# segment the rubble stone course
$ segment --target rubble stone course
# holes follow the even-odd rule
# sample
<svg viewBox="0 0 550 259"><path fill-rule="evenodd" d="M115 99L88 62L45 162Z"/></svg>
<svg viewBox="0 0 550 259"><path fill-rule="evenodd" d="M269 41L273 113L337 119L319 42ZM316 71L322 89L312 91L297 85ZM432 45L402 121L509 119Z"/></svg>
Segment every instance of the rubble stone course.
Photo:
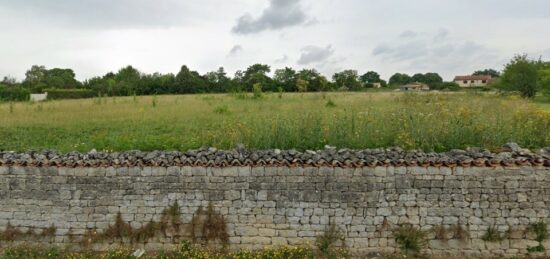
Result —
<svg viewBox="0 0 550 259"><path fill-rule="evenodd" d="M393 251L397 248L392 232L400 225L408 223L428 232L427 253L526 255L528 246L537 245L533 235L526 231L530 224L548 220L550 213L550 185L549 148L534 152L518 148L495 154L479 149L442 153L406 152L398 149L360 150L338 150L329 148L321 151L252 151L241 149L224 151L206 148L187 152L143 152L135 151L113 154L99 152L59 154L55 152L32 152L24 153L0 152L0 231L9 224L24 231L29 228L44 229L52 225L58 227L53 244L68 245L91 229L105 230L113 223L117 214L137 229L151 220L158 221L164 209L177 201L184 223L189 223L199 206L206 207L211 202L227 222L231 248L260 248L279 245L297 245L314 241L332 222L345 232L347 246L354 252ZM449 229L459 224L469 233L466 239L437 240L431 229L442 226ZM161 249L172 245L170 238L156 237L143 244L148 249ZM505 239L496 243L481 240L489 227L495 227ZM314 166L322 160L326 161L325 165ZM232 161L239 161L240 165L234 166Z"/></svg>
<svg viewBox="0 0 550 259"><path fill-rule="evenodd" d="M470 148L466 150L455 149L447 152L438 153L415 150L406 151L400 148L372 149L357 150L347 149L338 149L328 146L322 150L301 152L294 150L249 150L240 145L232 150L219 150L209 147L184 152L174 151L153 151L149 152L133 151L107 153L94 150L87 153L72 152L64 154L53 151L31 151L23 153L0 151L0 165L84 167L129 166L159 166L163 167L176 166L199 166L216 167L239 166L318 166L340 167L411 166L474 166L478 167L509 166L550 166L550 147L534 151L524 149L513 143L504 144L500 153L493 153L486 149L478 148Z"/></svg>

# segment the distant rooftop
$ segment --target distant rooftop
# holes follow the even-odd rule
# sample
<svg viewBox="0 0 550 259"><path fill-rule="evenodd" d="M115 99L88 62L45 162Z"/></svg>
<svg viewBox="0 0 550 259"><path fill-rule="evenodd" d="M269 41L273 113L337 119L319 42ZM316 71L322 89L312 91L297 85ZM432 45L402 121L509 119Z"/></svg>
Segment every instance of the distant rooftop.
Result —
<svg viewBox="0 0 550 259"><path fill-rule="evenodd" d="M454 81L474 80L490 80L493 78L489 75L469 75L465 76L456 76L454 79Z"/></svg>

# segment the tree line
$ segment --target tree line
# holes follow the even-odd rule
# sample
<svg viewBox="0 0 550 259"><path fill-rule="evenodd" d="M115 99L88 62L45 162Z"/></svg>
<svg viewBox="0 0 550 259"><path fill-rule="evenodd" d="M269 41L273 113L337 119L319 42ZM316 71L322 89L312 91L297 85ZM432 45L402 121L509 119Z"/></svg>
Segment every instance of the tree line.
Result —
<svg viewBox="0 0 550 259"><path fill-rule="evenodd" d="M391 77L389 84L375 71L369 71L360 75L357 70L345 70L334 74L331 78L327 78L315 69L303 69L298 71L289 67L274 70L271 77L271 66L264 64L254 64L243 70L237 71L233 76L229 76L223 67L201 75L199 72L190 69L184 64L176 74L169 73L165 74L157 73L150 74L141 72L132 66L126 66L115 72L110 72L102 76L93 77L81 82L76 79L74 70L57 68L49 69L43 66L33 65L25 74L25 78L21 83L10 77L5 77L0 83L0 87L18 87L32 93L41 93L48 89L87 89L99 94L113 96L164 94L219 93L238 92L251 92L255 86L260 87L261 91L282 92L311 92L345 90L356 91L372 88L375 84L379 84L383 87L392 86L414 82L422 82L434 87L443 84L443 79L436 73L416 74L411 77L404 74L397 74Z"/></svg>
<svg viewBox="0 0 550 259"><path fill-rule="evenodd" d="M110 72L102 76L93 77L81 82L76 79L74 71L70 69L55 68L49 69L43 66L34 65L25 74L25 79L20 82L10 77L5 77L0 83L0 99L17 99L29 93L41 93L47 90L60 92L73 89L82 90L84 96L94 95L113 96L168 94L217 93L264 91L273 92L311 92L344 90L355 91L361 91L379 85L383 87L395 87L415 82L427 84L433 90L456 90L460 88L453 82L445 82L439 74L434 72L418 73L411 76L404 73L396 73L389 78L388 82L382 79L376 71L368 71L362 74L355 70L350 69L337 72L329 79L314 69L303 69L298 71L289 67L274 70L271 77L271 66L264 64L253 64L246 69L235 72L233 76L229 76L223 67L205 74L201 74L183 65L177 73L154 73L150 74L141 72L132 66L126 66L115 72ZM499 78L494 85L499 89L504 90L520 91L525 98L535 96L538 90L545 92L550 84L550 62L529 59L525 54L514 57L505 67L502 73L493 69L488 69L475 71L473 75L490 75L495 78Z"/></svg>

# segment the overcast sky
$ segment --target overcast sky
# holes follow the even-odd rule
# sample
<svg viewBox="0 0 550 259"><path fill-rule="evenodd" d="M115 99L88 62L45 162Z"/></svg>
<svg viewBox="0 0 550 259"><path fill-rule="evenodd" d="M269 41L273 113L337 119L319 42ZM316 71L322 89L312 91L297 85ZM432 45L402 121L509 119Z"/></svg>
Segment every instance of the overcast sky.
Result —
<svg viewBox="0 0 550 259"><path fill-rule="evenodd" d="M214 70L223 65L230 74L254 63L267 63L274 69L289 66L296 68L315 68L330 77L336 70L356 69L361 73L371 70L377 71L385 78L396 72L438 72L447 80L458 74L468 74L477 69L490 68L500 69L516 53L527 53L534 57L550 58L550 0L293 0L55 0L0 0L0 76L10 75L23 80L25 71L35 63L49 67L72 68L80 80L113 71L130 64L144 72L176 73L183 64L202 73Z"/></svg>

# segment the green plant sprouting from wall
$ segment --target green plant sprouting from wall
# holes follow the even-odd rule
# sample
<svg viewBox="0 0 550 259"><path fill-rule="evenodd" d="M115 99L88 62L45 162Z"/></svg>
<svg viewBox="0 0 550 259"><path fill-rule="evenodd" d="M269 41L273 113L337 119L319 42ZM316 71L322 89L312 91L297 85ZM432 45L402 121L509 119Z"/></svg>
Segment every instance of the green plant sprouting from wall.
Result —
<svg viewBox="0 0 550 259"><path fill-rule="evenodd" d="M492 242L497 242L503 240L503 238L502 236L496 228L495 226L490 226L485 233L481 238L483 241Z"/></svg>
<svg viewBox="0 0 550 259"><path fill-rule="evenodd" d="M538 246L530 247L527 248L528 252L545 252L546 250L542 242L548 238L548 224L543 221L538 222L530 225L528 229L527 230L535 235L535 240L540 243L539 244Z"/></svg>
<svg viewBox="0 0 550 259"><path fill-rule="evenodd" d="M421 249L427 244L427 236L426 232L422 231L410 224L402 224L394 233L396 241L400 248L404 253L409 254L415 255L419 254Z"/></svg>

